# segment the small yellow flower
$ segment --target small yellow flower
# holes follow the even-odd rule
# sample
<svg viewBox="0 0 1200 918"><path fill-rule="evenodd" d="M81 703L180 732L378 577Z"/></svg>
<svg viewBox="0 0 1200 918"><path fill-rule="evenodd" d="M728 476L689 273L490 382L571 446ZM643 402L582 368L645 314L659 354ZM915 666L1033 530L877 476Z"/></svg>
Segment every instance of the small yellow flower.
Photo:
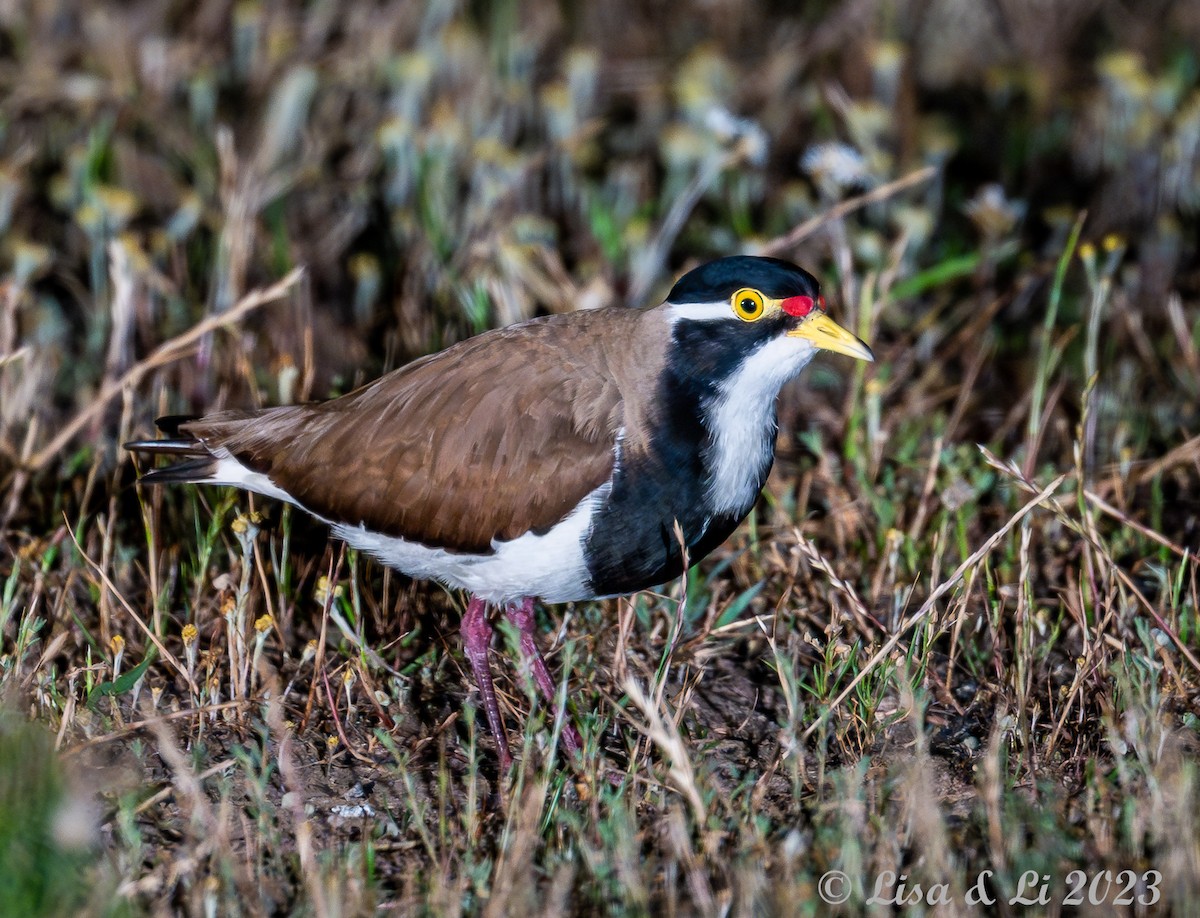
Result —
<svg viewBox="0 0 1200 918"><path fill-rule="evenodd" d="M255 511L248 513L239 513L237 517L231 522L230 527L234 533L240 536L246 536L253 537L256 533L258 528L261 523L263 518L260 512Z"/></svg>
<svg viewBox="0 0 1200 918"><path fill-rule="evenodd" d="M264 633L270 630L274 623L272 616L269 614L264 614L255 621L254 626L256 631L260 634Z"/></svg>
<svg viewBox="0 0 1200 918"><path fill-rule="evenodd" d="M110 225L122 226L133 217L139 206L138 198L131 192L123 188L104 185L98 185L94 191L96 202L110 220Z"/></svg>
<svg viewBox="0 0 1200 918"><path fill-rule="evenodd" d="M314 593L314 597L318 603L324 604L329 596L330 583L328 576L322 575L317 581ZM341 585L335 584L333 591L333 598L340 599L344 593L344 589Z"/></svg>
<svg viewBox="0 0 1200 918"><path fill-rule="evenodd" d="M189 623L184 626L180 635L186 648L192 645L198 640L198 628L193 624Z"/></svg>

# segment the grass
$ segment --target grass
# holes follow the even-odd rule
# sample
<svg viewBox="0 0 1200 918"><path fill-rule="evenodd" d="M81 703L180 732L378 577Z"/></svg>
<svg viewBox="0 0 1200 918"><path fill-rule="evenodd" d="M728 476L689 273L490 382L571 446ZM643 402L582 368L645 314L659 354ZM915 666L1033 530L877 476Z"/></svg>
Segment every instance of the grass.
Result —
<svg viewBox="0 0 1200 918"><path fill-rule="evenodd" d="M1195 239L1200 34L1185 2L1155 7L1156 29L1133 28L1117 4L1006 5L984 15L975 4L811 4L795 14L724 2L680 10L527 4L346 7L199 4L194 11L98 3L76 17L36 1L0 20L0 876L0 915L793 914L863 913L1188 914L1200 894L1200 522L1200 297ZM834 314L876 349L872 367L821 359L781 397L778 461L758 507L734 537L682 581L623 600L539 609L543 641L586 744L576 762L559 755L560 731L516 666L497 666L504 715L519 737L515 770L502 776L470 691L456 633L464 598L377 568L299 514L231 491L141 488L119 442L147 434L156 414L324 398L477 331L539 313L656 298L686 265L735 250L780 254L820 274ZM500 655L518 659L505 629Z"/></svg>

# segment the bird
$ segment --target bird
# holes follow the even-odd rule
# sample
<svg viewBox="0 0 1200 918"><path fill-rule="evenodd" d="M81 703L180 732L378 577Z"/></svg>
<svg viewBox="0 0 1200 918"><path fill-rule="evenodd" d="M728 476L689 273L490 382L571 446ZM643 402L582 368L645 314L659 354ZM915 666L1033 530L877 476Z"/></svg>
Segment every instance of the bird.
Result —
<svg viewBox="0 0 1200 918"><path fill-rule="evenodd" d="M662 303L644 309L616 306L557 313L475 335L388 373L354 391L323 402L160 419L156 423L168 436L124 444L132 452L181 460L141 475L144 484L193 483L232 486L290 503L328 524L334 536L412 578L438 581L469 596L459 631L502 769L513 763L491 672L492 610L503 613L517 630L519 650L538 690L555 713L555 684L538 646L533 603L549 605L630 594L669 582L724 542L754 507L774 460L778 393L821 349L873 362L872 349L830 317L816 277L795 264L776 258L734 255L704 263L679 277ZM560 736L569 754L579 755L583 739L568 719Z"/></svg>

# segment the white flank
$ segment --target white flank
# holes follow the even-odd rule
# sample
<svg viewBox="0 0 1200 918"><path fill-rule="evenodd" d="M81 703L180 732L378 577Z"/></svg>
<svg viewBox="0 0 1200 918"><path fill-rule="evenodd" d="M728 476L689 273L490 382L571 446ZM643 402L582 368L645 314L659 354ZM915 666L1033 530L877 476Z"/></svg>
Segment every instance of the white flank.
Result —
<svg viewBox="0 0 1200 918"><path fill-rule="evenodd" d="M485 555L459 553L373 532L362 526L339 523L312 512L303 503L277 486L269 477L248 469L227 453L219 456L216 470L207 483L231 485L291 503L330 525L333 533L353 547L369 553L387 565L417 579L435 579L451 587L464 589L493 604L506 603L532 596L551 603L591 599L583 547L596 508L606 499L612 485L608 482L591 492L560 522L541 535L528 533L510 541L493 541L493 553Z"/></svg>
<svg viewBox="0 0 1200 918"><path fill-rule="evenodd" d="M588 574L583 547L596 507L606 499L612 484L606 483L585 497L563 520L541 535L528 533L509 541L492 541L494 552L488 555L458 553L368 531L364 527L332 524L333 533L352 546L368 552L384 563L417 578L438 580L450 586L463 589L491 603L497 604L516 601L527 596L537 597L548 604L592 598L587 586Z"/></svg>
<svg viewBox="0 0 1200 918"><path fill-rule="evenodd" d="M217 466L212 476L204 481L210 484L234 486L293 504L297 506L302 506L298 501L280 488L267 476L249 469L238 460L232 457L226 449L220 448L214 452L218 459Z"/></svg>
<svg viewBox="0 0 1200 918"><path fill-rule="evenodd" d="M818 349L804 339L782 336L769 341L747 357L732 375L723 381L716 396L705 407L705 422L713 438L708 456L711 473L709 493L714 513L743 513L757 498L760 485L759 472L776 446L775 401L782 386L801 372Z"/></svg>

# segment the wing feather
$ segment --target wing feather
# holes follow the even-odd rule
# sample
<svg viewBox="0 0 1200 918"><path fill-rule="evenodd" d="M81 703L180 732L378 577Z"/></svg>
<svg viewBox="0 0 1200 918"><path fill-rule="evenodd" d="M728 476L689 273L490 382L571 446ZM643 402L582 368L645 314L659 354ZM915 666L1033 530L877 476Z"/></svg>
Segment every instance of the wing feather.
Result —
<svg viewBox="0 0 1200 918"><path fill-rule="evenodd" d="M480 553L531 530L543 531L563 519L586 496L612 476L616 435L624 423L625 403L617 376L628 379L629 341L644 313L619 308L554 316L480 335L396 371L354 392L325 403L213 416L179 426L214 452L226 450L249 468L265 475L307 509L324 518L455 551Z"/></svg>

